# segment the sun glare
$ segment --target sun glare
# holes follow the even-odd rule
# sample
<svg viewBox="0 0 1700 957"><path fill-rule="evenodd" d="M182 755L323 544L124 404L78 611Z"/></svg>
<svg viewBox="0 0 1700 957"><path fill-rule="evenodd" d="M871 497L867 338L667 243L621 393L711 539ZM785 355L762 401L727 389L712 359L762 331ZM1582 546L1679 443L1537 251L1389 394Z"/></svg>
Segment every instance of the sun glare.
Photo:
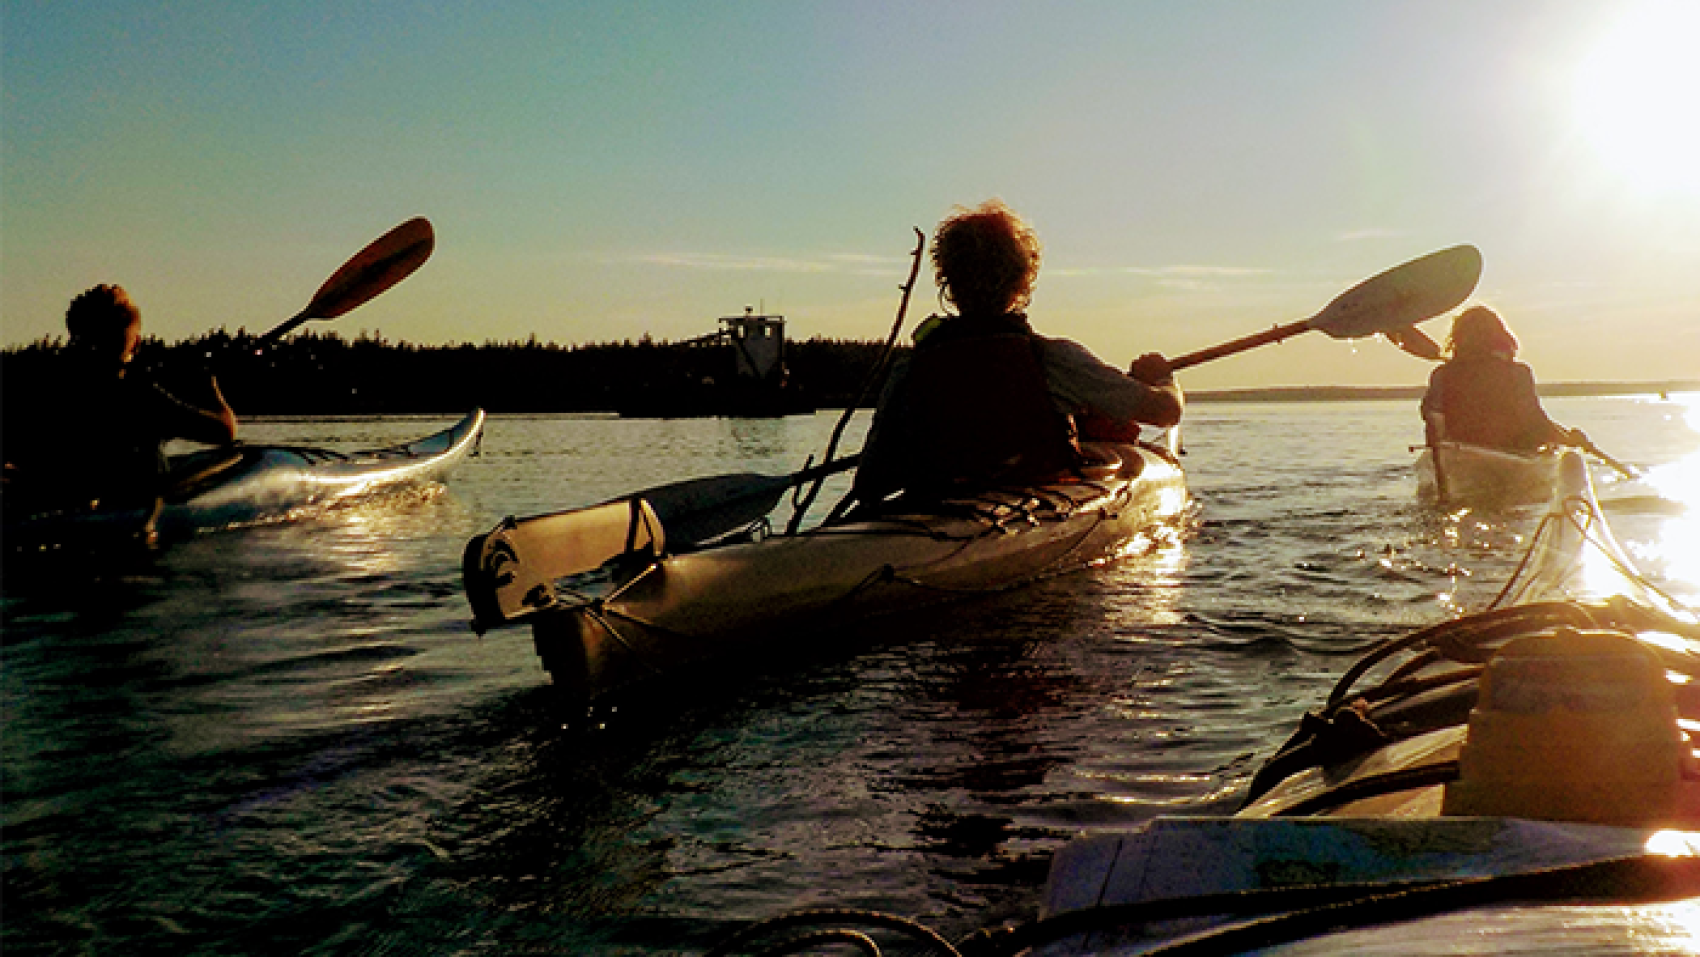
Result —
<svg viewBox="0 0 1700 957"><path fill-rule="evenodd" d="M1700 61L1693 51L1700 47L1700 4L1690 0L1663 0L1629 8L1581 63L1576 86L1578 117L1582 132L1612 170L1649 190L1677 190L1700 195Z"/></svg>

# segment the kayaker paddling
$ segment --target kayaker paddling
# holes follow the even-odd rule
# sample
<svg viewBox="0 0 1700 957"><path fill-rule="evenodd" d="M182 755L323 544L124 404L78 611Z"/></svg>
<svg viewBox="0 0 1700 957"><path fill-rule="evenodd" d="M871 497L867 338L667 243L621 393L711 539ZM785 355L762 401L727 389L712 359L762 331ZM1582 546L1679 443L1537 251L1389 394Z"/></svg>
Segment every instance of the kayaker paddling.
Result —
<svg viewBox="0 0 1700 957"><path fill-rule="evenodd" d="M895 366L876 409L855 481L855 497L865 505L874 505L899 492L926 495L957 488L1026 483L1055 478L1088 463L1081 441L1134 441L1141 423L1167 429L1180 421L1184 401L1167 359L1153 352L1140 357L1125 375L1074 341L1035 334L1025 314L1040 267L1041 247L1034 230L1002 202L994 199L972 209L959 209L939 225L931 251L941 303L951 312L930 318L914 333L915 351Z"/></svg>
<svg viewBox="0 0 1700 957"><path fill-rule="evenodd" d="M21 540L60 550L66 544L59 536L84 527L99 549L124 537L156 543L161 522L208 528L261 516L274 507L283 509L351 496L365 490L428 477L434 465L456 461L467 451L452 440L450 449L428 452L443 443L430 439L405 447L441 462L416 461L399 470L381 462L335 463L328 476L314 469L326 456L283 449L225 449L236 440L237 418L209 374L200 401L189 401L162 388L131 366L141 335L141 313L119 285L98 285L75 297L65 317L70 339L52 403L15 415L10 407L5 425L4 512L9 546ZM308 321L338 318L392 287L423 265L434 249L434 230L427 219L415 216L370 243L338 268L300 312L256 339L255 346L262 350ZM167 462L164 444L177 437L220 447ZM481 412L444 436L476 437L482 426Z"/></svg>
<svg viewBox="0 0 1700 957"><path fill-rule="evenodd" d="M29 421L7 424L24 434L16 463L8 449L8 486L23 485L36 507L83 508L134 508L156 503L168 482L168 468L163 449L166 442L177 437L216 446L235 442L238 419L209 374L202 402L191 402L169 392L131 365L141 337L142 315L122 286L101 284L74 297L64 318L69 336L61 392Z"/></svg>
<svg viewBox="0 0 1700 957"><path fill-rule="evenodd" d="M1520 344L1497 313L1484 306L1476 306L1456 316L1447 343L1447 360L1433 371L1421 407L1429 447L1445 440L1512 452L1530 452L1544 445L1586 446L1586 436L1553 422L1542 409L1531 368L1515 359Z"/></svg>

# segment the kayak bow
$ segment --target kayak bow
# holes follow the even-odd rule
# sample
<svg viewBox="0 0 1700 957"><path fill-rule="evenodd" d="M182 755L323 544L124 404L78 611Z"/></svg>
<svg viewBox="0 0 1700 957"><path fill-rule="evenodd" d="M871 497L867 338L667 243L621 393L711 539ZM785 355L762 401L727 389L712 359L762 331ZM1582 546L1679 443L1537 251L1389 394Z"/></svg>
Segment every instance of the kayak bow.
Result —
<svg viewBox="0 0 1700 957"><path fill-rule="evenodd" d="M404 444L348 454L319 449L269 445L242 445L202 450L173 460L174 486L156 509L62 509L29 514L7 524L7 552L13 555L100 547L104 544L142 539L179 539L214 530L286 519L308 510L351 502L402 488L437 481L478 448L486 415L477 409L447 429Z"/></svg>
<svg viewBox="0 0 1700 957"><path fill-rule="evenodd" d="M1230 953L1403 920L1392 951L1404 954L1477 953L1464 945L1474 939L1495 952L1652 953L1691 952L1679 926L1663 934L1657 903L1700 896L1700 770L1694 747L1700 720L1700 617L1669 599L1640 574L1606 527L1580 455L1567 451L1557 466L1557 490L1522 565L1488 609L1384 643L1348 671L1327 701L1255 775L1245 807L1231 819L1160 818L1136 828L1085 835L1060 850L1053 862L1041 919L1022 942L1049 941L1045 953ZM1348 950L1389 948L1393 937L1366 929Z"/></svg>

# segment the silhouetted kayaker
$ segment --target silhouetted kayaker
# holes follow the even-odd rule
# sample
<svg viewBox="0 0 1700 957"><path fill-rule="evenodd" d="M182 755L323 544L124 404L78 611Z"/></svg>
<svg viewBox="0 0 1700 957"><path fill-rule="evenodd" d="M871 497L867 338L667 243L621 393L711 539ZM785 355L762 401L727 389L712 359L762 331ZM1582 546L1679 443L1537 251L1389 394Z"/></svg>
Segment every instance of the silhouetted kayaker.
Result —
<svg viewBox="0 0 1700 957"><path fill-rule="evenodd" d="M1524 453L1549 444L1581 444L1586 438L1549 420L1540 403L1530 367L1514 360L1520 344L1498 315L1490 309L1478 305L1456 316L1446 344L1447 360L1433 371L1421 407L1428 445L1450 441Z"/></svg>
<svg viewBox="0 0 1700 957"><path fill-rule="evenodd" d="M19 488L35 506L124 508L147 507L163 492L168 478L163 446L169 439L182 438L217 446L235 441L238 421L210 375L204 403L196 404L169 393L130 365L141 337L141 314L122 288L115 285L98 285L75 297L64 317L69 335L58 392L34 413L18 446L8 443L8 488Z"/></svg>
<svg viewBox="0 0 1700 957"><path fill-rule="evenodd" d="M880 400L855 480L855 496L863 504L873 504L900 490L927 493L962 486L1029 483L1063 476L1085 462L1079 440L1134 440L1140 423L1165 428L1179 423L1185 401L1165 358L1155 352L1139 357L1127 374L1103 362L1077 342L1034 334L1025 314L1040 266L1041 246L1032 228L998 199L972 209L958 209L938 227L931 253L941 302L956 313L928 318L916 331L914 352L895 367Z"/></svg>

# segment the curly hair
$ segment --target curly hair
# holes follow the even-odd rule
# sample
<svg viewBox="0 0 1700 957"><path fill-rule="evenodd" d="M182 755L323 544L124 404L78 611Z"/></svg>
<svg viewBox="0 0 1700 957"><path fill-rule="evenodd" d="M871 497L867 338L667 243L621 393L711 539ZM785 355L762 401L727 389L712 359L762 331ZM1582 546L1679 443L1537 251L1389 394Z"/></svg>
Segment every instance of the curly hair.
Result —
<svg viewBox="0 0 1700 957"><path fill-rule="evenodd" d="M1041 262L1041 246L1035 231L1001 200L991 199L972 209L958 207L938 226L931 257L941 298L953 303L963 313L1022 311L1028 305Z"/></svg>
<svg viewBox="0 0 1700 957"><path fill-rule="evenodd" d="M108 341L121 336L130 325L140 320L140 313L122 286L101 284L84 291L72 300L65 315L66 328L73 342L86 343Z"/></svg>
<svg viewBox="0 0 1700 957"><path fill-rule="evenodd" d="M1497 353L1511 358L1516 356L1519 346L1518 341L1495 311L1483 306L1475 306L1455 317L1447 342L1447 352L1453 356L1484 356Z"/></svg>

